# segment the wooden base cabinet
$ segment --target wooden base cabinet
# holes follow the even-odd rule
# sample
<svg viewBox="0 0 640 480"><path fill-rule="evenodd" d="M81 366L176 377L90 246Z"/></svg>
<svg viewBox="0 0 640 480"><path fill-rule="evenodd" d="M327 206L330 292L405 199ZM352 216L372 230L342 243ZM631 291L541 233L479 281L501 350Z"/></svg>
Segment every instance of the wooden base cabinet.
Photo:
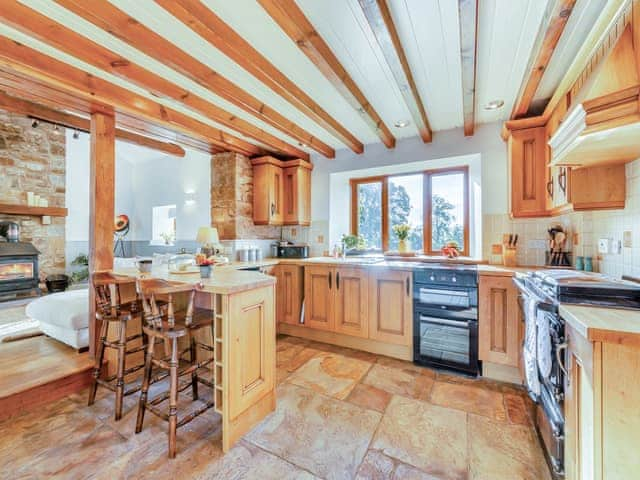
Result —
<svg viewBox="0 0 640 480"><path fill-rule="evenodd" d="M274 273L277 279L276 296L276 302L277 322L295 325L300 323L302 304L304 292L303 290L304 280L304 267L296 265L280 265L275 268Z"/></svg>
<svg viewBox="0 0 640 480"><path fill-rule="evenodd" d="M367 270L358 268L340 267L308 266L305 270L305 326L312 328L367 338L368 334Z"/></svg>
<svg viewBox="0 0 640 480"><path fill-rule="evenodd" d="M334 328L335 332L364 338L368 338L369 329L368 318L368 275L367 270L359 268L350 268L342 267L335 270L336 287L334 301Z"/></svg>
<svg viewBox="0 0 640 480"><path fill-rule="evenodd" d="M519 355L521 348L519 341L519 327L520 319L518 301L518 292L512 277L498 276L489 276L481 275L479 282L479 359L483 361L517 368L519 364Z"/></svg>
<svg viewBox="0 0 640 480"><path fill-rule="evenodd" d="M369 286L369 338L382 342L410 346L413 342L413 309L411 273L402 271L379 271L374 269L370 273Z"/></svg>
<svg viewBox="0 0 640 480"><path fill-rule="evenodd" d="M629 344L615 340L608 342L590 341L575 329L567 324L566 339L568 345L567 366L568 374L565 379L565 468L567 480L598 480L638 478L640 470L640 456L637 451L640 440L640 416L637 411L640 404L640 346L637 342Z"/></svg>

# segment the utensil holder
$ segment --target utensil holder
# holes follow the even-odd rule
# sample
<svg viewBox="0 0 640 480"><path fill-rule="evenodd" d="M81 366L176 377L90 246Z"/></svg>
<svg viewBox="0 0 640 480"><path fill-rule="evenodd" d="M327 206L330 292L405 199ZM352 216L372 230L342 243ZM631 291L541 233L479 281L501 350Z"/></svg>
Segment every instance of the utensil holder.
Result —
<svg viewBox="0 0 640 480"><path fill-rule="evenodd" d="M517 260L516 258L517 248L513 247L508 247L507 245L503 245L503 250L502 257L504 266L517 266Z"/></svg>

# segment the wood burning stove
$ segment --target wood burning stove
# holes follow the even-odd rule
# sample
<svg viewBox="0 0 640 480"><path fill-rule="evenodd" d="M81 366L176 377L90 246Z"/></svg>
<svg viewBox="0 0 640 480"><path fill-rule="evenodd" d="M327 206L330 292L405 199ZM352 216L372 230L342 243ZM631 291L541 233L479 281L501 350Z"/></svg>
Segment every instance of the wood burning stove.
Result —
<svg viewBox="0 0 640 480"><path fill-rule="evenodd" d="M27 293L39 293L39 281L38 258L39 252L31 243L23 242L0 242L0 297L4 297Z"/></svg>

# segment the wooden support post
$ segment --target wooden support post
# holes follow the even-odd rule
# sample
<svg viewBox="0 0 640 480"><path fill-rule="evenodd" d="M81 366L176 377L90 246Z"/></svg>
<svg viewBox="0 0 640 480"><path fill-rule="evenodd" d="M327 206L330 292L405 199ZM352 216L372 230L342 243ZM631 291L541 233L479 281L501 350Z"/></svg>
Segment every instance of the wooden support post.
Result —
<svg viewBox="0 0 640 480"><path fill-rule="evenodd" d="M115 183L115 117L101 113L92 113L90 127L90 216L89 249L89 270L90 274L96 271L113 269L113 225L115 213L114 201ZM100 329L95 318L95 304L93 296L93 286L90 282L89 316L89 331L90 353L92 357L96 350L97 335Z"/></svg>

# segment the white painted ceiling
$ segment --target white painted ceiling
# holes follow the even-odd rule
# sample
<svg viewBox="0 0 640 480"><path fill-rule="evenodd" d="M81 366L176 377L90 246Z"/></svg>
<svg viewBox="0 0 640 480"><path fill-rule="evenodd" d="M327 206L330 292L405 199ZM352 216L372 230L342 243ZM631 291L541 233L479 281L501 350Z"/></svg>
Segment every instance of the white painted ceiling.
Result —
<svg viewBox="0 0 640 480"><path fill-rule="evenodd" d="M388 0L390 10L434 132L463 126L458 2L454 0ZM529 58L548 0L479 0L476 100L476 123L504 120L508 118L521 86ZM295 0L327 43L395 136L401 138L416 136L418 132L413 123L401 130L393 125L400 120L411 120L411 115L357 0ZM201 0L361 141L366 144L379 142L377 135L261 7L255 0ZM346 148L341 142L151 0L110 0L114 5L200 60L245 90L336 149ZM297 141L247 113L193 81L71 13L50 0L19 0L24 4L33 8L130 60L197 94L293 145L299 146ZM605 0L579 0L536 94L536 99L545 99L551 96L567 65L586 36ZM160 99L124 80L99 70L4 25L0 25L0 33L98 76L185 113L222 130L240 135L169 99ZM505 104L501 110L487 111L482 107L494 99L503 99Z"/></svg>

